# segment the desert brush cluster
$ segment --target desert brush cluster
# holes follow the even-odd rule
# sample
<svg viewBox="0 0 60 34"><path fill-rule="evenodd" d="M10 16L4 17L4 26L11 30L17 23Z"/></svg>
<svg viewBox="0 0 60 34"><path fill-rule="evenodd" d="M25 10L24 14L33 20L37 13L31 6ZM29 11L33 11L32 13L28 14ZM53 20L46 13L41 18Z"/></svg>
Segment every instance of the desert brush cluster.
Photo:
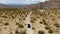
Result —
<svg viewBox="0 0 60 34"><path fill-rule="evenodd" d="M30 12L31 11L32 13L30 17L30 21L31 21L33 27L32 28L35 33L36 34L60 34L60 9L46 9L40 10L42 9L35 10L27 10L21 9L17 8L19 9L15 8L0 8L0 34L26 34L26 30L25 25L26 25L25 21L27 16Z"/></svg>

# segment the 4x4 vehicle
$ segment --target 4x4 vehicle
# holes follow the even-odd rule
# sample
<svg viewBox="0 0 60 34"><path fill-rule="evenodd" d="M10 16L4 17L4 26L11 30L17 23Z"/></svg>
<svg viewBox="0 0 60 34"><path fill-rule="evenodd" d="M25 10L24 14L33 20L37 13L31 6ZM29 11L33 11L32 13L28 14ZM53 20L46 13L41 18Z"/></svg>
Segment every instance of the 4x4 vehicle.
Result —
<svg viewBox="0 0 60 34"><path fill-rule="evenodd" d="M31 28L31 25L29 24L27 24L27 28Z"/></svg>

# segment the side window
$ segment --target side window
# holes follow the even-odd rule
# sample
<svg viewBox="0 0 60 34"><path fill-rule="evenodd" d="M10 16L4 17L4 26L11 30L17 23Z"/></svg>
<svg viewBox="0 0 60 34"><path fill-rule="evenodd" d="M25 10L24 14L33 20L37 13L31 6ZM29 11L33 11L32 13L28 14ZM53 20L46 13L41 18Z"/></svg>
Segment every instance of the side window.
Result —
<svg viewBox="0 0 60 34"><path fill-rule="evenodd" d="M28 28L31 28L31 26L32 25L28 24Z"/></svg>

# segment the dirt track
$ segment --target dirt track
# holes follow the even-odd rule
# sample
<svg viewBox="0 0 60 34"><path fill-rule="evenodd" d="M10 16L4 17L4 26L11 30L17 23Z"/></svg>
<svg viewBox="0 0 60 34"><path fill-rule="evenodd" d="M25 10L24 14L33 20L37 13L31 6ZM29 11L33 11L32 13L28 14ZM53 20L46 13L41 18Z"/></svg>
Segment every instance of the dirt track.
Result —
<svg viewBox="0 0 60 34"><path fill-rule="evenodd" d="M40 10L36 10L38 11L33 11L32 15L30 17L31 20L30 20L32 24L32 28L36 34L38 34L39 29L41 32L41 30L44 31L45 34L50 34L48 33L51 29L52 32L49 32L55 34L60 34L60 10L46 10L42 11ZM1 12L3 11L0 11L0 34L12 34L10 33L15 34L25 31L26 31L25 26L25 21L24 23L25 19L30 12L26 11L15 11L17 12L12 11L8 12L10 11L6 12L8 11ZM48 27L48 29L45 28ZM57 26L56 27L56 25L57 25ZM17 31L17 32L16 33L16 31Z"/></svg>

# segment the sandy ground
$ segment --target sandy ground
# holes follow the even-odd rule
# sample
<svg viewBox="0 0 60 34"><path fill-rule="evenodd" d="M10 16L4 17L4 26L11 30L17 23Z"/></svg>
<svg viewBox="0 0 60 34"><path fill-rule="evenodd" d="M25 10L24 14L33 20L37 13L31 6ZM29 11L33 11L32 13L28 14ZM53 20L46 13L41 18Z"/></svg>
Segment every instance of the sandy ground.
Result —
<svg viewBox="0 0 60 34"><path fill-rule="evenodd" d="M38 34L38 31L44 31L45 34L60 34L60 10L39 10L35 11L32 11L32 13L30 17L30 20L27 20L28 21L30 22L31 21L32 28L30 31L33 32L31 31L32 29L34 33L34 34ZM26 19L30 12L26 11L16 12L12 11L10 12L4 11L6 12L0 12L0 34L18 34L16 33L21 32L26 30L27 32L26 28L26 24L25 26L26 23ZM53 24L58 23L58 25L57 26ZM20 27L18 27L19 25L20 23L21 24ZM50 30L51 30L53 31L49 33ZM17 23L18 25L15 24ZM47 29L45 28L48 27ZM18 32L16 32L17 30ZM22 25L24 26L21 26ZM30 34L31 34L31 33L30 32ZM19 24L18 24L18 23L19 23Z"/></svg>
<svg viewBox="0 0 60 34"><path fill-rule="evenodd" d="M31 11L30 14L28 14L27 18L26 16L26 34L34 34L34 31L32 29L32 25L30 21L30 16L32 13ZM30 27L29 29L27 24L30 24L31 28Z"/></svg>

